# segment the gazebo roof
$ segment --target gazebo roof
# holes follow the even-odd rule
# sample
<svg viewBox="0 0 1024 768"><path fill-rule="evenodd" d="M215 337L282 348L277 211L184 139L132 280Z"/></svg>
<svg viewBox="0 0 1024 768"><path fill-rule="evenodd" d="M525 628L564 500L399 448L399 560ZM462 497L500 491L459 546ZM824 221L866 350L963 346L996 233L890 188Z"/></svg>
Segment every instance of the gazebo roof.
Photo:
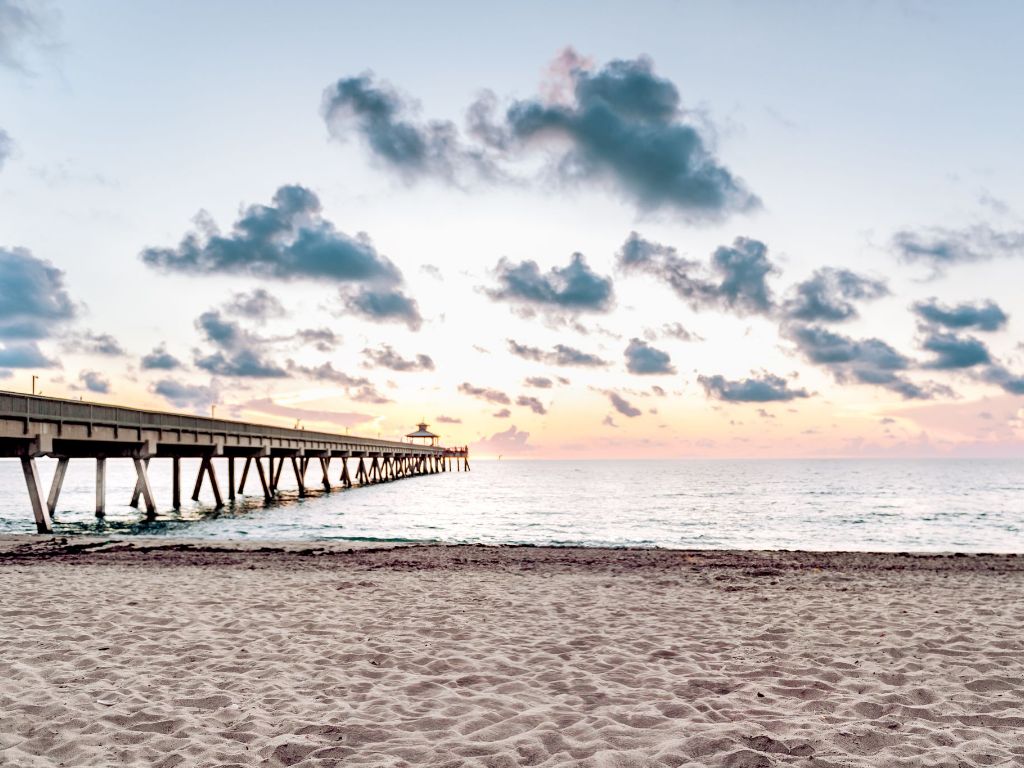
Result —
<svg viewBox="0 0 1024 768"><path fill-rule="evenodd" d="M428 424L424 423L417 424L418 429L415 432L407 434L406 437L411 438L435 438L439 436L427 430Z"/></svg>

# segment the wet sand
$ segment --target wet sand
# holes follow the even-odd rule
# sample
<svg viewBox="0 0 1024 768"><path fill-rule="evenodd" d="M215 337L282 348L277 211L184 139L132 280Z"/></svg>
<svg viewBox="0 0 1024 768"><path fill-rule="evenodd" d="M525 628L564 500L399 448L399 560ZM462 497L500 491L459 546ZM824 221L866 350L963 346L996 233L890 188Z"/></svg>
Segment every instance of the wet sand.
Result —
<svg viewBox="0 0 1024 768"><path fill-rule="evenodd" d="M402 766L406 765L475 766L963 766L1024 765L1024 557L578 549L574 548L221 544L149 539L3 537L0 545L0 764L15 766Z"/></svg>

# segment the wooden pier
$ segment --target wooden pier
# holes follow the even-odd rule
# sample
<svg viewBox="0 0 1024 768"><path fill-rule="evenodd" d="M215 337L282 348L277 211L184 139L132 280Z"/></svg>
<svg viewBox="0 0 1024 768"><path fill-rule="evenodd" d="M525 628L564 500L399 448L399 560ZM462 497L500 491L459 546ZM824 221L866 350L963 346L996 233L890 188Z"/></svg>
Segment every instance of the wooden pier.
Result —
<svg viewBox="0 0 1024 768"><path fill-rule="evenodd" d="M307 492L306 474L311 463L321 471L315 484L330 492L336 486L331 479L331 461L340 460L336 487L347 488L448 471L469 471L468 448L417 444L279 427L0 391L0 456L20 459L38 532L49 533L70 459L93 459L96 463L96 515L104 516L107 458L128 458L134 461L137 480L131 503L135 507L142 500L148 517L156 516L157 508L147 472L152 459L168 458L172 463L172 508L181 506L181 458L200 458L200 466L191 498L197 499L204 483L209 482L217 507L226 504L212 459L226 458L228 502L244 493L247 479L268 502L276 497L284 465L289 465L301 496ZM48 495L44 495L35 458L54 457L58 462ZM236 460L244 462L236 479Z"/></svg>

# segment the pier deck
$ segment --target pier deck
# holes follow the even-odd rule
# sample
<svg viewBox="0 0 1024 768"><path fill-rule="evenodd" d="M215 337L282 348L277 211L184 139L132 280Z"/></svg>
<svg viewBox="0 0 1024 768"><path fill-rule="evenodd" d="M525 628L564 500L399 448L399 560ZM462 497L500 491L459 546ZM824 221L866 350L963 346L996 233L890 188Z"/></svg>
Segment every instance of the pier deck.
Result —
<svg viewBox="0 0 1024 768"><path fill-rule="evenodd" d="M0 456L20 458L38 532L52 532L52 516L56 508L69 459L93 458L96 462L96 514L102 517L105 507L105 470L107 458L132 458L138 478L131 504L145 503L147 515L154 516L157 508L149 483L147 467L152 459L167 458L173 462L172 508L181 506L180 458L201 458L193 496L196 500L205 479L209 481L217 506L225 504L212 460L215 456L228 459L228 500L243 492L251 468L259 478L260 491L268 501L274 498L285 462L290 464L301 494L306 494L306 470L315 459L323 477L316 483L328 491L333 488L330 473L331 460L340 459L339 487L347 488L454 469L469 471L468 448L425 445L148 410L0 391ZM35 460L39 456L59 459L49 493L44 497ZM245 460L237 487L234 460ZM350 474L348 459L359 460Z"/></svg>

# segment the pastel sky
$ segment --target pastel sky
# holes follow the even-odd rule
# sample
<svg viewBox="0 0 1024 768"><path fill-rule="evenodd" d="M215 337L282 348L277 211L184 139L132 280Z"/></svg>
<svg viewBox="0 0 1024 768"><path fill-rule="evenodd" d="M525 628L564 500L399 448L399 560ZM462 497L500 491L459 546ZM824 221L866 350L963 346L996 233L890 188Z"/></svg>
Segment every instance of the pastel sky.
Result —
<svg viewBox="0 0 1024 768"><path fill-rule="evenodd" d="M469 444L476 455L535 457L1023 456L1024 452L1024 102L1019 97L1024 6L1016 2L772 2L526 3L130 2L0 2L0 388L28 392L34 374L44 394L395 438L425 418L449 444Z"/></svg>

